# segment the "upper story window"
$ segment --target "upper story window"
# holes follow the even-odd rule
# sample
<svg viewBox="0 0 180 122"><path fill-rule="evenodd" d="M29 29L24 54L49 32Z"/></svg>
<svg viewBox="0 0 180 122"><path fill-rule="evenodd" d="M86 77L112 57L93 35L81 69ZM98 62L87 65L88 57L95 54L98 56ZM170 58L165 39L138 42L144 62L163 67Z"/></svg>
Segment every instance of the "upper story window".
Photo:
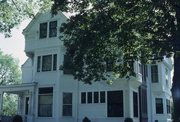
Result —
<svg viewBox="0 0 180 122"><path fill-rule="evenodd" d="M48 34L50 38L51 37L56 37L57 35L57 21L50 21L52 22L47 23L49 22L41 23L40 24L40 36L39 34L40 39L47 38ZM49 30L48 28L49 26Z"/></svg>
<svg viewBox="0 0 180 122"><path fill-rule="evenodd" d="M146 79L148 76L148 74L147 65L145 65L139 64L139 71L142 76L142 79L143 83L146 83Z"/></svg>
<svg viewBox="0 0 180 122"><path fill-rule="evenodd" d="M151 79L153 83L157 83L158 81L158 66L156 65L152 65L151 68Z"/></svg>
<svg viewBox="0 0 180 122"><path fill-rule="evenodd" d="M41 23L40 26L40 36L41 40L42 38L46 38L47 36L47 24L48 26L47 22L45 23Z"/></svg>
<svg viewBox="0 0 180 122"><path fill-rule="evenodd" d="M51 70L55 71L57 68L57 54L54 54L52 55L38 56L37 59L37 72L41 72L42 70L42 72L49 71L53 71Z"/></svg>
<svg viewBox="0 0 180 122"><path fill-rule="evenodd" d="M64 57L63 67L64 69L63 70L64 74L73 74L74 70L73 69L73 59L70 54L65 54Z"/></svg>
<svg viewBox="0 0 180 122"><path fill-rule="evenodd" d="M57 21L51 21L49 24L49 37L56 37L57 35Z"/></svg>

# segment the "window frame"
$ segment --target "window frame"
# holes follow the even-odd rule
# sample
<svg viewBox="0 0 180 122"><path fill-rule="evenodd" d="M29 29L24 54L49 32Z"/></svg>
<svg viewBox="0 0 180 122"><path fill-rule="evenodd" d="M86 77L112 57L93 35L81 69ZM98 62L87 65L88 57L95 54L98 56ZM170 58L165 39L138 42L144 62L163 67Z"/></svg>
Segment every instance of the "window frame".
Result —
<svg viewBox="0 0 180 122"><path fill-rule="evenodd" d="M57 71L57 63L58 55L56 54L49 54L47 55L37 56L37 63L36 72L44 72L53 71ZM51 65L50 69L47 70L43 69L44 63L43 58L47 56L51 56L51 63L50 67Z"/></svg>
<svg viewBox="0 0 180 122"><path fill-rule="evenodd" d="M171 103L169 99L166 99L166 108L167 112L166 110L167 114L171 114Z"/></svg>
<svg viewBox="0 0 180 122"><path fill-rule="evenodd" d="M47 38L48 32L48 22L43 22L39 24L39 39L43 39ZM42 24L43 25L44 23L46 27L43 28ZM44 29L46 30L43 30ZM43 34L44 33L46 34Z"/></svg>
<svg viewBox="0 0 180 122"><path fill-rule="evenodd" d="M52 63L53 63L52 58L54 57L52 55L44 55L44 56L42 56L42 72L51 71L52 70ZM47 59L45 60L45 58L48 58L48 60ZM50 62L47 62L49 60ZM48 65L47 64L48 64ZM47 67L48 66L48 67Z"/></svg>
<svg viewBox="0 0 180 122"><path fill-rule="evenodd" d="M53 91L53 87L41 87L43 88L39 88L38 91L38 117L53 117ZM51 107L51 111L50 115L42 115L44 114L40 113L40 109L42 105L50 105ZM45 97L48 96L52 96L51 103L52 101L52 104L43 104L39 103L42 101L40 101L40 97L43 97L44 95ZM46 91L43 92L40 90L44 89ZM46 89L51 89L49 91Z"/></svg>
<svg viewBox="0 0 180 122"><path fill-rule="evenodd" d="M138 117L139 115L139 107L138 102L139 104L138 97L138 93L133 91L133 115L134 117Z"/></svg>
<svg viewBox="0 0 180 122"><path fill-rule="evenodd" d="M124 91L122 90L119 90L115 91L107 91L107 117L109 118L120 117L124 117ZM113 98L118 98L120 99L118 100L113 100ZM114 95L117 97L113 97L113 93ZM116 110L115 110L111 108L116 108ZM117 111L118 109L118 113ZM117 96L118 94L118 97ZM110 98L112 99L109 99Z"/></svg>
<svg viewBox="0 0 180 122"><path fill-rule="evenodd" d="M86 92L81 92L81 104L86 104L87 102L87 98L86 100L87 95Z"/></svg>
<svg viewBox="0 0 180 122"><path fill-rule="evenodd" d="M163 111L164 107L163 102L163 98L155 98L155 106L156 114L164 114L164 109ZM161 103L160 104L156 101L160 100ZM160 110L159 111L159 109L160 109Z"/></svg>
<svg viewBox="0 0 180 122"><path fill-rule="evenodd" d="M49 37L49 38L56 37L57 37L57 24L58 24L57 20L54 20L54 21L50 21L49 24L49 35L48 33ZM56 24L56 26L54 27L52 27L52 24L55 22ZM55 35L53 35L53 31L55 31Z"/></svg>
<svg viewBox="0 0 180 122"><path fill-rule="evenodd" d="M159 72L158 65L151 65L151 82L154 83L158 83L159 81ZM153 67L156 68L156 72L153 68ZM156 77L157 77L157 78L156 79Z"/></svg>
<svg viewBox="0 0 180 122"><path fill-rule="evenodd" d="M62 107L62 116L65 117L72 117L73 113L73 93L71 92L63 92L63 96L62 94L63 98L62 104L63 102ZM70 103L63 103L65 102L64 97L65 94L70 94L71 95L71 99L70 97L71 100ZM64 109L65 105L66 107L69 106L71 107L71 112L69 113L67 114L69 115L65 115L68 113L63 113L65 112Z"/></svg>
<svg viewBox="0 0 180 122"><path fill-rule="evenodd" d="M53 21L43 22L39 23L39 39L43 39L57 37L58 35L58 29L57 31L58 27L58 21L56 20L51 20ZM56 22L56 26L54 27L51 26L53 22ZM52 35L52 32L54 29L56 34L54 35ZM46 27L44 27L44 31L42 25L45 24L46 24ZM45 33L43 36L43 31Z"/></svg>

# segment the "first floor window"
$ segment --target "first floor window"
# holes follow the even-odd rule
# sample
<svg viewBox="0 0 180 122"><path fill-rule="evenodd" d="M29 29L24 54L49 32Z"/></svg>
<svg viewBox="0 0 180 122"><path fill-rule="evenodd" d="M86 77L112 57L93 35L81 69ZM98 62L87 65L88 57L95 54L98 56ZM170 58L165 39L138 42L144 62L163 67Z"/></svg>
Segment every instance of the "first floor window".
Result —
<svg viewBox="0 0 180 122"><path fill-rule="evenodd" d="M94 103L98 103L99 101L99 93L98 92L94 92Z"/></svg>
<svg viewBox="0 0 180 122"><path fill-rule="evenodd" d="M88 92L87 94L88 96L88 103L92 103L92 92Z"/></svg>
<svg viewBox="0 0 180 122"><path fill-rule="evenodd" d="M156 114L163 114L163 99L161 98L157 98L155 99L156 105Z"/></svg>
<svg viewBox="0 0 180 122"><path fill-rule="evenodd" d="M138 117L138 94L135 92L133 92L133 109L134 117Z"/></svg>
<svg viewBox="0 0 180 122"><path fill-rule="evenodd" d="M170 111L171 107L170 104L170 100L167 99L166 101L167 113L168 114L170 114L171 110Z"/></svg>
<svg viewBox="0 0 180 122"><path fill-rule="evenodd" d="M123 91L108 91L107 94L107 98L108 96L107 101L107 110L108 108L107 112L109 113L107 113L108 115L106 116L111 117L122 117L124 116L123 112L124 114L123 110L124 112L123 107Z"/></svg>
<svg viewBox="0 0 180 122"><path fill-rule="evenodd" d="M72 93L63 93L63 116L72 116Z"/></svg>
<svg viewBox="0 0 180 122"><path fill-rule="evenodd" d="M81 95L81 102L82 104L86 104L86 92L82 92Z"/></svg>
<svg viewBox="0 0 180 122"><path fill-rule="evenodd" d="M39 88L39 95L38 110L38 116L41 117L52 117L52 112L53 98L53 88L51 87L47 87L45 88Z"/></svg>
<svg viewBox="0 0 180 122"><path fill-rule="evenodd" d="M105 103L105 91L101 91L100 94L100 103Z"/></svg>

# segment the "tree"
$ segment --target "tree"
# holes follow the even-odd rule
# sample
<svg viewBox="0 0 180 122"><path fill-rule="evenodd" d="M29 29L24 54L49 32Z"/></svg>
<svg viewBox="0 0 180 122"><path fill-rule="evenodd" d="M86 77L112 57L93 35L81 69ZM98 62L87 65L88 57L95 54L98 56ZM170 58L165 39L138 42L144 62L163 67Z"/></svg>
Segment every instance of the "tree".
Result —
<svg viewBox="0 0 180 122"><path fill-rule="evenodd" d="M3 54L2 50L1 52L0 50L0 85L3 85L16 84L20 82L21 74L19 68L18 61L15 59L10 55Z"/></svg>
<svg viewBox="0 0 180 122"><path fill-rule="evenodd" d="M16 84L20 83L21 74L19 68L18 61L11 56L12 55L8 55L4 54L0 49L0 85L5 85ZM15 95L5 93L3 97L3 115L9 116L10 115L14 115L16 114L17 102L17 96Z"/></svg>
<svg viewBox="0 0 180 122"><path fill-rule="evenodd" d="M67 23L63 24L60 30L64 35L60 38L64 43L67 49L67 53L73 58L74 67L74 73L75 79L81 80L86 83L90 83L94 81L106 80L112 77L121 78L125 76L136 75L133 71L132 63L135 61L139 61L143 64L150 63L153 59L153 57L160 56L165 56L169 57L174 51L174 37L177 31L178 23L179 22L176 17L176 10L174 7L176 3L175 0L107 0L55 0L53 6L54 14L59 10L67 12L73 12L77 13L69 19ZM109 67L111 67L112 75L109 75L107 72Z"/></svg>
<svg viewBox="0 0 180 122"><path fill-rule="evenodd" d="M67 49L67 53L74 59L74 75L76 79L84 81L86 83L90 83L93 81L105 80L109 78L106 68L110 66L113 72L113 77L123 77L129 75L134 75L132 66L132 62L139 61L145 64L151 62L153 57L158 56L170 56L172 52L175 54L174 59L175 66L180 64L178 62L180 58L179 52L180 52L180 0L54 0L53 11L56 14L58 10L69 12L76 12L76 15L72 16L63 26L60 30L65 36L61 37ZM174 122L178 122L180 118L179 104L180 96L176 97L173 92L174 110ZM179 73L175 70L174 74L172 91L180 90Z"/></svg>
<svg viewBox="0 0 180 122"><path fill-rule="evenodd" d="M7 37L9 37L12 29L17 26L25 19L29 18L33 18L35 13L37 13L39 11L43 12L45 10L50 8L52 4L51 1L52 0L0 0L0 33L2 33Z"/></svg>
<svg viewBox="0 0 180 122"><path fill-rule="evenodd" d="M3 110L2 114L5 116L10 116L18 114L17 113L18 100L18 96L14 94L9 94L5 93L3 97Z"/></svg>

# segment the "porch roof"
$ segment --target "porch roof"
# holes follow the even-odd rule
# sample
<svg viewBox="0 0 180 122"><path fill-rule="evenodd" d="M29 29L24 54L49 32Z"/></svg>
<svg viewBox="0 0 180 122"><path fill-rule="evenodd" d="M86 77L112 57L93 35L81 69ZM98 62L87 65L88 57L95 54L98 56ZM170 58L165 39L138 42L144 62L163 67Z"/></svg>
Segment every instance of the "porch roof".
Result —
<svg viewBox="0 0 180 122"><path fill-rule="evenodd" d="M0 93L6 92L7 93L16 93L14 94L19 93L25 91L32 91L36 85L38 83L33 82L31 83L26 83L11 85L6 85L0 86Z"/></svg>

